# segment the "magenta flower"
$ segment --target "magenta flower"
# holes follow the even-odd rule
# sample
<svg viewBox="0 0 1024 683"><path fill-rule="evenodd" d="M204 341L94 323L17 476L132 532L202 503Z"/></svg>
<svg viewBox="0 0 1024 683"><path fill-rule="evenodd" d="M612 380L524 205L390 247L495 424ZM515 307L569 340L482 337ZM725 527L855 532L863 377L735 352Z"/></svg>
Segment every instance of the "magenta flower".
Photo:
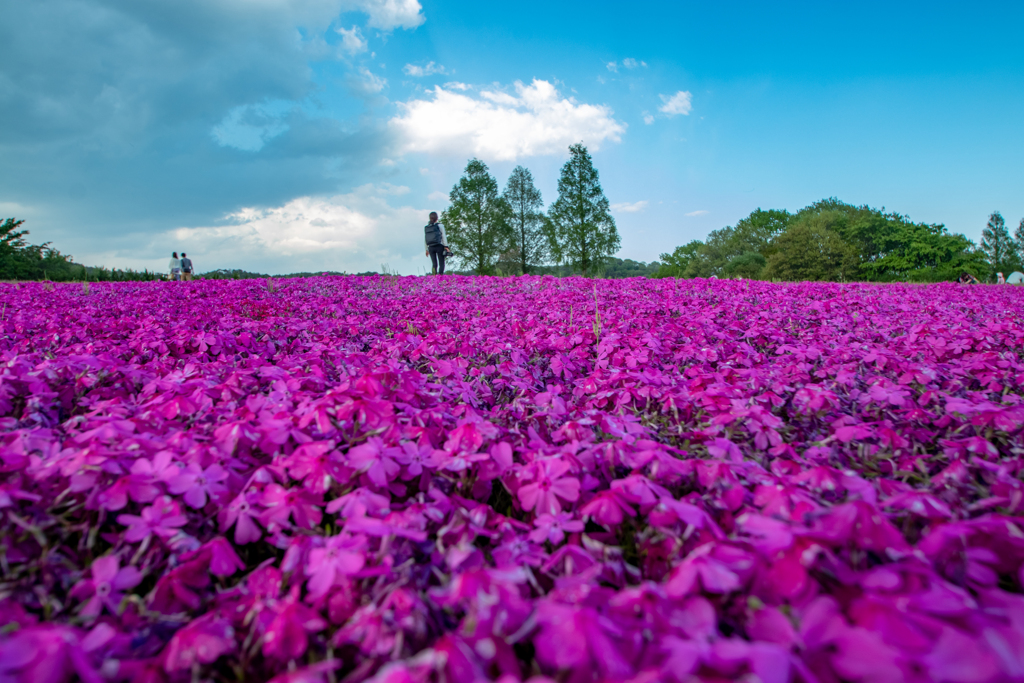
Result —
<svg viewBox="0 0 1024 683"><path fill-rule="evenodd" d="M305 654L308 644L307 634L323 630L327 624L315 611L293 599L289 599L280 605L263 635L263 653L268 657L283 661L295 660Z"/></svg>
<svg viewBox="0 0 1024 683"><path fill-rule="evenodd" d="M368 442L350 449L345 456L349 465L358 471L365 472L371 481L377 486L383 488L395 478L400 469L400 465L394 460L380 438L371 438Z"/></svg>
<svg viewBox="0 0 1024 683"><path fill-rule="evenodd" d="M268 683L325 683L329 680L328 674L342 665L342 660L337 659L320 662L291 671L280 674L271 679Z"/></svg>
<svg viewBox="0 0 1024 683"><path fill-rule="evenodd" d="M163 652L164 669L169 673L192 670L197 664L210 664L223 655L234 650L236 646L233 629L229 623L212 613L197 619L181 629L172 637Z"/></svg>
<svg viewBox="0 0 1024 683"><path fill-rule="evenodd" d="M592 671L602 677L613 680L621 680L631 676L632 668L622 655L612 638L616 629L610 620L598 614L594 609L573 607L544 600L537 605L537 620L540 630L534 641L539 662L553 670L571 670L578 673Z"/></svg>
<svg viewBox="0 0 1024 683"><path fill-rule="evenodd" d="M607 527L615 527L622 523L625 516L634 516L636 512L616 488L599 493L586 504L580 508L580 512L583 516L592 518L596 522Z"/></svg>
<svg viewBox="0 0 1024 683"><path fill-rule="evenodd" d="M316 598L323 596L335 583L337 579L360 571L365 563L364 551L366 544L365 537L343 534L328 538L324 547L311 550L304 574L309 577L308 586L310 595Z"/></svg>
<svg viewBox="0 0 1024 683"><path fill-rule="evenodd" d="M190 463L184 470L167 480L168 491L175 495L183 494L183 499L190 507L198 509L204 507L208 499L216 498L227 490L221 483L228 477L228 473L219 464L213 464L204 469L196 463Z"/></svg>
<svg viewBox="0 0 1024 683"><path fill-rule="evenodd" d="M174 459L175 454L168 450L161 450L151 460L147 458L139 458L132 465L130 471L135 476L135 480L141 484L145 482L165 482L177 474L179 468Z"/></svg>
<svg viewBox="0 0 1024 683"><path fill-rule="evenodd" d="M139 458L132 463L129 474L119 478L115 483L99 494L100 505L107 510L115 511L125 508L129 498L137 503L149 503L156 499L161 493L160 485L180 470L173 461L173 454L168 451L161 451L153 459Z"/></svg>
<svg viewBox="0 0 1024 683"><path fill-rule="evenodd" d="M671 499L671 494L662 486L639 474L634 474L621 479L611 481L611 489L621 498L640 507L641 513L647 513L662 500Z"/></svg>
<svg viewBox="0 0 1024 683"><path fill-rule="evenodd" d="M536 462L530 470L530 482L519 487L517 494L520 502L526 510L532 510L539 514L543 513L556 514L562 511L562 501L573 502L579 498L580 481L572 476L564 476L570 471L570 465L563 460L547 459Z"/></svg>
<svg viewBox="0 0 1024 683"><path fill-rule="evenodd" d="M118 516L117 521L128 527L124 535L125 540L132 543L140 541L154 534L165 540L179 532L179 528L187 523L188 518L181 514L178 504L172 499L164 495L152 505L143 509L140 516L124 514Z"/></svg>
<svg viewBox="0 0 1024 683"><path fill-rule="evenodd" d="M333 458L334 448L333 442L317 441L299 446L291 456L285 459L287 463L290 476L297 481L303 482L303 487L315 495L321 495L327 491L333 479L344 476L343 472L349 471Z"/></svg>
<svg viewBox="0 0 1024 683"><path fill-rule="evenodd" d="M218 520L221 532L226 532L231 526L235 524L235 542L241 546L259 540L263 534L255 521L257 515L252 505L258 495L255 491L247 491L240 494L227 506L218 513Z"/></svg>
<svg viewBox="0 0 1024 683"><path fill-rule="evenodd" d="M231 545L224 537L216 536L202 546L201 552L210 552L210 565L209 572L217 576L230 576L246 567Z"/></svg>
<svg viewBox="0 0 1024 683"><path fill-rule="evenodd" d="M492 553L495 563L498 568L506 569L527 566L539 566L547 560L547 556L544 550L526 538L518 536L513 536L497 547Z"/></svg>
<svg viewBox="0 0 1024 683"><path fill-rule="evenodd" d="M666 591L670 596L677 597L687 596L700 587L708 593L721 594L733 592L739 589L743 583L742 574L752 567L752 559L741 550L713 543L708 543L691 552L676 568L666 584Z"/></svg>
<svg viewBox="0 0 1024 683"><path fill-rule="evenodd" d="M724 438L717 438L709 442L706 446L710 455L715 458L735 462L742 462L743 458L742 453L736 444L729 440Z"/></svg>
<svg viewBox="0 0 1024 683"><path fill-rule="evenodd" d="M555 545L560 544L563 540L566 532L574 533L583 531L584 525L582 521L576 520L569 513L559 513L554 515L543 513L534 520L535 530L528 535L530 540L537 543L548 541Z"/></svg>
<svg viewBox="0 0 1024 683"><path fill-rule="evenodd" d="M200 551L194 554L193 558L172 569L158 579L151 598L150 607L153 611L165 614L171 614L187 610L197 610L202 602L201 590L210 585L210 564L211 554Z"/></svg>
<svg viewBox="0 0 1024 683"><path fill-rule="evenodd" d="M132 566L121 568L119 558L115 555L107 555L93 561L90 571L93 578L77 583L70 592L71 596L77 599L89 598L80 612L83 616L93 618L100 614L104 605L111 614L117 614L122 597L122 592L135 587L141 582L142 576L138 569Z"/></svg>
<svg viewBox="0 0 1024 683"><path fill-rule="evenodd" d="M127 475L118 479L107 488L99 492L97 499L100 507L106 510L115 511L123 509L128 503L128 496L131 485L131 477ZM150 501L159 494L159 490L153 487L153 496Z"/></svg>
<svg viewBox="0 0 1024 683"><path fill-rule="evenodd" d="M263 491L260 501L264 508L261 520L268 531L273 531L274 525L287 527L289 519L293 519L296 525L301 528L310 529L314 528L322 520L322 513L319 505L314 497L302 489L296 488L287 489L277 484L270 484Z"/></svg>
<svg viewBox="0 0 1024 683"><path fill-rule="evenodd" d="M421 476L424 472L424 468L435 469L441 464L442 458L437 457L433 448L427 445L411 442L406 442L397 447L388 448L389 455L406 470L403 479L410 479Z"/></svg>
<svg viewBox="0 0 1024 683"><path fill-rule="evenodd" d="M7 683L62 683L73 678L89 683L103 683L103 678L90 662L87 650L74 629L58 625L39 625L17 630L0 642L0 681Z"/></svg>

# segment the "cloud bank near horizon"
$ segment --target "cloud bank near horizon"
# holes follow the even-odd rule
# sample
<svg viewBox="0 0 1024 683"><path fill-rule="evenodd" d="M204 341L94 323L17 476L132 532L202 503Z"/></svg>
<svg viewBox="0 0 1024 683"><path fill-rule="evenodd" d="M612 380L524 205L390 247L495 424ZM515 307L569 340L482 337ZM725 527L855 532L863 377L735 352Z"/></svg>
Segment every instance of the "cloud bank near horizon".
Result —
<svg viewBox="0 0 1024 683"><path fill-rule="evenodd" d="M186 250L201 272L221 268L237 267L255 272L282 273L278 265L284 258L290 265L288 272L346 271L379 270L383 264L411 272L423 264L415 259L421 251L420 225L425 221L428 210L406 204L402 198L409 194L409 187L384 184L356 187L352 192L328 197L297 197L278 207L262 208L245 208L227 216L220 225L176 228L155 237L153 249L163 245L175 245L178 250ZM230 260L223 259L226 253L232 254ZM397 201L401 206L392 206L390 201Z"/></svg>

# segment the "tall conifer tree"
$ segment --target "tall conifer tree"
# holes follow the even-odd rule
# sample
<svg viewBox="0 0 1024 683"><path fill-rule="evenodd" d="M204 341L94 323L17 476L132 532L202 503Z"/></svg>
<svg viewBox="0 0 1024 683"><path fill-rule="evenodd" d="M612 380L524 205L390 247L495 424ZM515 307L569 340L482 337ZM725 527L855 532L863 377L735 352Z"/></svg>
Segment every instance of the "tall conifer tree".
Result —
<svg viewBox="0 0 1024 683"><path fill-rule="evenodd" d="M1024 268L1024 218L1022 218L1014 234L1014 238L1017 254L1017 261L1023 270Z"/></svg>
<svg viewBox="0 0 1024 683"><path fill-rule="evenodd" d="M522 274L528 274L531 268L541 265L546 258L548 248L546 235L543 230L542 196L540 191L536 188L530 171L522 166L517 166L511 173L502 196L508 206L508 219L513 237L513 246Z"/></svg>
<svg viewBox="0 0 1024 683"><path fill-rule="evenodd" d="M570 157L563 167L558 183L558 198L550 208L546 225L551 253L559 262L569 264L575 272L580 272L585 276L595 274L609 257L615 254L620 247L620 240L615 223L609 211L609 203L600 185L598 173L586 148L581 142L570 146Z"/></svg>
<svg viewBox="0 0 1024 683"><path fill-rule="evenodd" d="M477 274L493 274L499 255L507 249L510 241L510 229L507 221L508 207L498 192L498 184L483 162L474 158L468 162L463 176L453 188L449 196L451 204L442 214L441 222L445 227L448 242L458 263L472 269Z"/></svg>
<svg viewBox="0 0 1024 683"><path fill-rule="evenodd" d="M991 214L986 227L982 233L981 247L984 252L989 263L993 270L1005 272L1012 269L1017 265L1016 246L1011 238L1002 215L998 211Z"/></svg>

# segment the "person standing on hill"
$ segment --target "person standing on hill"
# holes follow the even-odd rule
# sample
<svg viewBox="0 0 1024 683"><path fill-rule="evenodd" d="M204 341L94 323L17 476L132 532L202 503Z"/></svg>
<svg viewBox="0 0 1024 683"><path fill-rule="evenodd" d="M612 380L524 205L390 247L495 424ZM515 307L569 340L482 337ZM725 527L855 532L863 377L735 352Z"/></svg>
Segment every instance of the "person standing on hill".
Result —
<svg viewBox="0 0 1024 683"><path fill-rule="evenodd" d="M426 249L425 254L430 256L432 264L432 270L434 274L444 274L446 256L450 254L443 226L438 221L438 214L432 211L429 215L429 222L425 227L425 243Z"/></svg>
<svg viewBox="0 0 1024 683"><path fill-rule="evenodd" d="M177 252L172 252L172 257L169 262L170 278L173 281L180 281L181 266L181 262L178 256Z"/></svg>
<svg viewBox="0 0 1024 683"><path fill-rule="evenodd" d="M185 281L191 281L193 278L193 265L191 259L187 258L187 254L183 252L181 256L181 265L182 279Z"/></svg>

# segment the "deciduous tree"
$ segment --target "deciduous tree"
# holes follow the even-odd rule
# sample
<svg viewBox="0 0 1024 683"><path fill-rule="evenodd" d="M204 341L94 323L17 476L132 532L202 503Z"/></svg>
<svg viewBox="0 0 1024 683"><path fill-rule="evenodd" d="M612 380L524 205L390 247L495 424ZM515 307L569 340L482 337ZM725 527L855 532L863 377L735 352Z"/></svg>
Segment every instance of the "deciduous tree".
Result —
<svg viewBox="0 0 1024 683"><path fill-rule="evenodd" d="M755 252L748 252L730 260L722 270L724 275L729 278L758 279L766 266L766 259L761 253Z"/></svg>
<svg viewBox="0 0 1024 683"><path fill-rule="evenodd" d="M696 255L704 243L699 240L693 240L684 245L676 247L672 253L664 253L660 254L661 265L654 277L660 278L671 277L683 277L689 263Z"/></svg>
<svg viewBox="0 0 1024 683"><path fill-rule="evenodd" d="M828 228L825 221L820 216L797 222L776 239L777 250L768 260L763 274L764 278L794 281L810 280L815 281L844 281L850 279L857 265L857 253L855 248L843 240L837 232Z"/></svg>

